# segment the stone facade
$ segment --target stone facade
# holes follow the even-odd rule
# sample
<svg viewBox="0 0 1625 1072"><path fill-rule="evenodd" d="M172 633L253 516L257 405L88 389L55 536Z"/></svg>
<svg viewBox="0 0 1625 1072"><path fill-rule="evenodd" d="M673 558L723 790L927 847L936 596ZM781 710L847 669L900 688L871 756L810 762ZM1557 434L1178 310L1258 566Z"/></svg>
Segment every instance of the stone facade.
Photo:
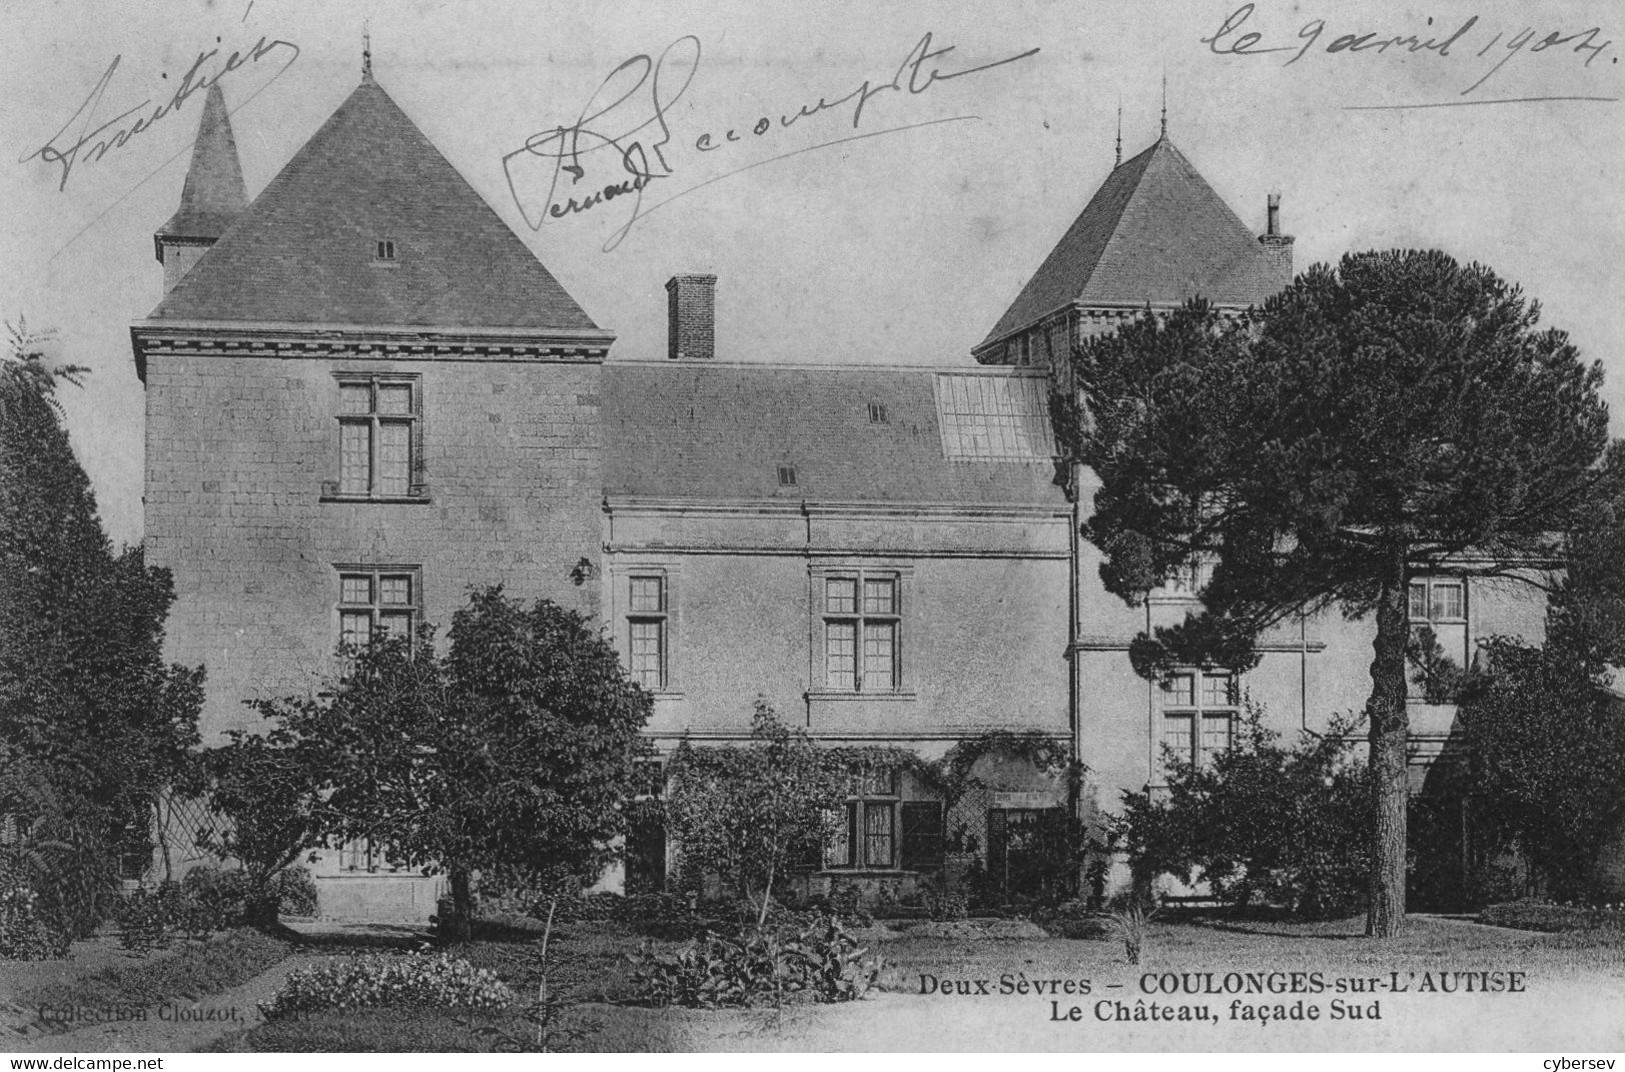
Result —
<svg viewBox="0 0 1625 1072"><path fill-rule="evenodd" d="M258 722L243 700L302 693L333 668L342 567L410 567L422 581L411 607L425 620L445 626L471 586L499 580L517 597L547 596L592 615L598 611L598 586L572 584L571 573L583 559L596 563L599 552L599 364L579 361L385 361L357 352L351 357L227 356L204 345L195 351L147 354L146 544L151 562L174 571L177 599L169 620L170 658L208 667L208 698L203 721L211 736ZM412 378L421 396L421 497L414 501L347 501L331 493L339 471L339 377L378 374Z"/></svg>
<svg viewBox="0 0 1625 1072"><path fill-rule="evenodd" d="M1274 198L1264 235L1250 235L1166 139L1119 167L975 355L982 367L774 366L717 361L713 275L677 275L669 285L670 361L606 363L610 341L445 164L423 177L425 139L369 79L301 154L389 193L352 212L311 161L194 245L165 247L166 301L132 332L147 399L146 532L148 559L175 574L168 657L208 668L205 739L258 722L243 701L305 693L336 670L335 647L354 615L400 613L445 626L471 586L501 582L512 596L549 598L597 617L656 702L647 733L663 754L684 740L719 745L746 740L758 698L824 743L901 745L931 759L992 730L1054 740L1089 769L1080 798L1033 765L987 757L982 795L934 817L953 847L928 868L910 867L901 852L814 869L799 882L810 893L842 883L895 894L1007 858L1022 822L1075 807L1098 825L1126 792L1160 784L1163 747L1210 748L1227 738L1242 696L1262 706L1269 725L1289 736L1364 706L1372 629L1332 613L1289 623L1264 640L1261 664L1240 677L1194 666L1171 690L1135 676L1126 654L1133 635L1195 609L1196 577L1131 606L1103 590L1098 551L1078 536L1095 484L1082 470L1057 486L1044 396L1072 339L1111 330L1147 306L1170 307L1195 284L1233 315L1290 277L1291 238L1280 234ZM438 889L354 845L322 859L322 910L329 915L424 918ZM1449 626L1467 658L1475 638L1504 632L1538 638L1542 607L1519 588L1462 582ZM1418 793L1447 749L1454 711L1417 702L1412 712ZM207 176L237 174L223 104L188 181L188 199L212 204ZM873 802L898 841L932 796L906 773ZM859 597L878 581L879 633L831 592ZM351 137L375 137L377 158L352 174ZM391 464L408 466L381 484L382 423L394 423ZM459 293L434 292L431 318L423 288L442 278L468 283ZM641 850L657 872L667 850L658 832ZM285 260L316 243L315 262L290 275ZM376 594L387 578L410 598L385 607ZM408 196L419 187L451 192L418 206Z"/></svg>

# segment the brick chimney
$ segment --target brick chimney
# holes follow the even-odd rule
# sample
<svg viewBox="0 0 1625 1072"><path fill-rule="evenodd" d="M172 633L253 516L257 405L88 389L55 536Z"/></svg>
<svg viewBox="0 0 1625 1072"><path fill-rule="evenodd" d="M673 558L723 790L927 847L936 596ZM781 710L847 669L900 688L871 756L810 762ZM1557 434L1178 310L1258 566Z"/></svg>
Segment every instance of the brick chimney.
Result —
<svg viewBox="0 0 1625 1072"><path fill-rule="evenodd" d="M1266 256L1274 272L1278 286L1283 288L1290 284L1293 278L1293 252L1294 236L1280 234L1279 213L1280 193L1269 193L1267 200L1267 221L1265 233L1259 236L1259 241L1263 245Z"/></svg>
<svg viewBox="0 0 1625 1072"><path fill-rule="evenodd" d="M666 284L668 295L668 357L673 360L708 360L714 358L714 293L716 276L708 274L685 274L673 276Z"/></svg>

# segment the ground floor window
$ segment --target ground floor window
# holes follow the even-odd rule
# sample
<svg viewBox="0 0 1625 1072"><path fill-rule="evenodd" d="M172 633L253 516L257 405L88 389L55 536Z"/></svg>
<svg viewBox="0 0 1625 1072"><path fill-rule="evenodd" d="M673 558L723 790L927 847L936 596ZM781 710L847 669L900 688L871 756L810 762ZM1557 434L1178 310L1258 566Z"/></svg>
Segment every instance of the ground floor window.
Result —
<svg viewBox="0 0 1625 1072"><path fill-rule="evenodd" d="M893 769L873 768L854 776L851 797L832 817L830 837L825 847L824 867L840 869L894 869L897 865L898 772Z"/></svg>
<svg viewBox="0 0 1625 1072"><path fill-rule="evenodd" d="M371 838L362 838L347 842L340 848L340 868L346 872L387 873L396 873L407 869L391 864L382 850Z"/></svg>

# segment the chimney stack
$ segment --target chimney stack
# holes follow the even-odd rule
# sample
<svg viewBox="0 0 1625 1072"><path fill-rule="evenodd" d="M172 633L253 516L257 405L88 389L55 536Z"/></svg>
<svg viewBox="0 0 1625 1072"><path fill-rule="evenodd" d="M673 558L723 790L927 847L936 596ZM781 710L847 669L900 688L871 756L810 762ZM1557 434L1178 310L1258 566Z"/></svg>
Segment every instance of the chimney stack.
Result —
<svg viewBox="0 0 1625 1072"><path fill-rule="evenodd" d="M672 360L709 360L714 358L714 290L717 276L708 274L685 274L673 276L666 284L668 295L668 357Z"/></svg>
<svg viewBox="0 0 1625 1072"><path fill-rule="evenodd" d="M1273 270L1278 286L1283 288L1291 283L1293 276L1293 236L1281 234L1279 218L1280 194L1271 192L1267 199L1267 221L1265 233L1258 237L1264 249L1265 255Z"/></svg>

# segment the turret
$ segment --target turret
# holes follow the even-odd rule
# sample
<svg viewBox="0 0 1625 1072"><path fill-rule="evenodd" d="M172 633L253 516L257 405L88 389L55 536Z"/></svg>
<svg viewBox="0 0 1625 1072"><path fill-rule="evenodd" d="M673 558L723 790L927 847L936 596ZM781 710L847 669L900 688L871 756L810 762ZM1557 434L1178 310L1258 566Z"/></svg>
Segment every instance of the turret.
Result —
<svg viewBox="0 0 1625 1072"><path fill-rule="evenodd" d="M222 91L217 83L208 88L178 211L154 235L155 255L164 268L164 290L167 294L226 230L248 203L240 163Z"/></svg>

